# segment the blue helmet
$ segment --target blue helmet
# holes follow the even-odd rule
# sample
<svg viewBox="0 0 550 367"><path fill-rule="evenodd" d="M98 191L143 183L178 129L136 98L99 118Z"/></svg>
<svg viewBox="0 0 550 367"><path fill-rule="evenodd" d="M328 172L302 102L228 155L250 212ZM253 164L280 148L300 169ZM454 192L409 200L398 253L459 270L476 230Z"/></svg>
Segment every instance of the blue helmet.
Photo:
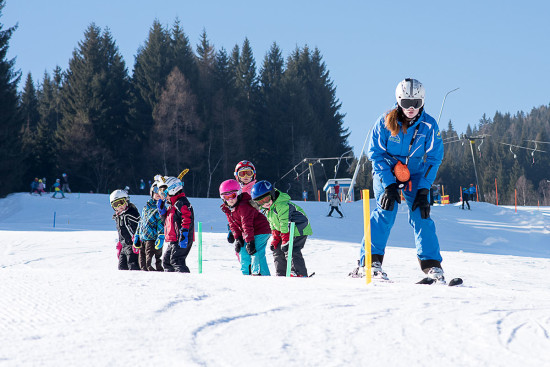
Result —
<svg viewBox="0 0 550 367"><path fill-rule="evenodd" d="M258 182L252 187L251 194L253 200L255 200L267 194L272 194L274 189L272 184L265 180L263 180Z"/></svg>

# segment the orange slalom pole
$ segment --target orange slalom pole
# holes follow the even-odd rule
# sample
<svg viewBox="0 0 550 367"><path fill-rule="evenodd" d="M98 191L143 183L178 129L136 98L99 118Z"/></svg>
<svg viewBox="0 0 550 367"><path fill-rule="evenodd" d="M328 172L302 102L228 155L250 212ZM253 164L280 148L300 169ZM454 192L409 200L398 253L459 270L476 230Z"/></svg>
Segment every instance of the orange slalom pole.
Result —
<svg viewBox="0 0 550 367"><path fill-rule="evenodd" d="M365 260L364 262L366 278L366 284L371 283L372 279L371 268L372 264L371 243L370 213L370 197L369 190L362 190L364 201L363 199L364 228L364 232Z"/></svg>
<svg viewBox="0 0 550 367"><path fill-rule="evenodd" d="M479 198L478 194L479 190L478 192L478 187L476 184L476 202L479 202Z"/></svg>
<svg viewBox="0 0 550 367"><path fill-rule="evenodd" d="M321 201L320 196L320 190L318 190L318 201L320 202Z"/></svg>

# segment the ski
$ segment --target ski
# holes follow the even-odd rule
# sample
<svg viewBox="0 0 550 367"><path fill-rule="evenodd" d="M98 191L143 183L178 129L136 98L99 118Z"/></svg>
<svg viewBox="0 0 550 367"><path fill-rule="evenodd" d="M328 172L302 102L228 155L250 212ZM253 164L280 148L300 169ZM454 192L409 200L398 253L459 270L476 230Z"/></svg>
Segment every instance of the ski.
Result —
<svg viewBox="0 0 550 367"><path fill-rule="evenodd" d="M463 282L462 278L452 278L447 284L447 286L458 286L463 284ZM415 284L422 284L429 285L437 283L436 280L428 277L426 277L424 278Z"/></svg>

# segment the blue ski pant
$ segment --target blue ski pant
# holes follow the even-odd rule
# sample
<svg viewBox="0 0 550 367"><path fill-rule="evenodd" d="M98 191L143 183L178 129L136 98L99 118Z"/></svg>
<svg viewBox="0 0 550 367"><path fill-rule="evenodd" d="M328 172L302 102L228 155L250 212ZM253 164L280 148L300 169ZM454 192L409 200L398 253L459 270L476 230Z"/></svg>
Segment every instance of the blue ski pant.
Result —
<svg viewBox="0 0 550 367"><path fill-rule="evenodd" d="M254 236L256 251L255 255L249 255L245 247L242 247L239 254L241 266L241 270L244 275L255 275L270 276L270 271L267 263L265 251L266 251L266 247L270 234L262 234Z"/></svg>
<svg viewBox="0 0 550 367"><path fill-rule="evenodd" d="M411 191L403 191L406 203L409 209L408 214L408 220L414 232L417 255L419 260L433 260L442 261L439 242L436 233L435 223L430 217L422 220L419 207L413 211L411 209L418 190L418 185L421 175L411 175L412 186ZM371 229L371 254L384 255L388 239L398 211L398 203L396 202L392 211L382 209L380 205L380 198L385 191L379 176L374 175L373 180L374 193L377 204L375 209L371 213L370 221ZM364 266L365 251L364 250L364 239L363 237L360 253L360 266Z"/></svg>

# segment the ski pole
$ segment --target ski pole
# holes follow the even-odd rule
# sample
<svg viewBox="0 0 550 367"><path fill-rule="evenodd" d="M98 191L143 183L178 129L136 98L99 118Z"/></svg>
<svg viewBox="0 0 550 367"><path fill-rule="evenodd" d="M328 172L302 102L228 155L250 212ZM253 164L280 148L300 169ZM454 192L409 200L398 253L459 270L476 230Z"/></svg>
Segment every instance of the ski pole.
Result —
<svg viewBox="0 0 550 367"><path fill-rule="evenodd" d="M202 222L198 222L198 260L199 274L202 274Z"/></svg>
<svg viewBox="0 0 550 367"><path fill-rule="evenodd" d="M287 260L287 264L286 277L290 277L292 261L293 245L294 236L295 224L294 222L291 222L290 230L289 235L290 235L289 242L289 246Z"/></svg>
<svg viewBox="0 0 550 367"><path fill-rule="evenodd" d="M53 228L55 228L56 214L55 210L54 212L53 221Z"/></svg>

